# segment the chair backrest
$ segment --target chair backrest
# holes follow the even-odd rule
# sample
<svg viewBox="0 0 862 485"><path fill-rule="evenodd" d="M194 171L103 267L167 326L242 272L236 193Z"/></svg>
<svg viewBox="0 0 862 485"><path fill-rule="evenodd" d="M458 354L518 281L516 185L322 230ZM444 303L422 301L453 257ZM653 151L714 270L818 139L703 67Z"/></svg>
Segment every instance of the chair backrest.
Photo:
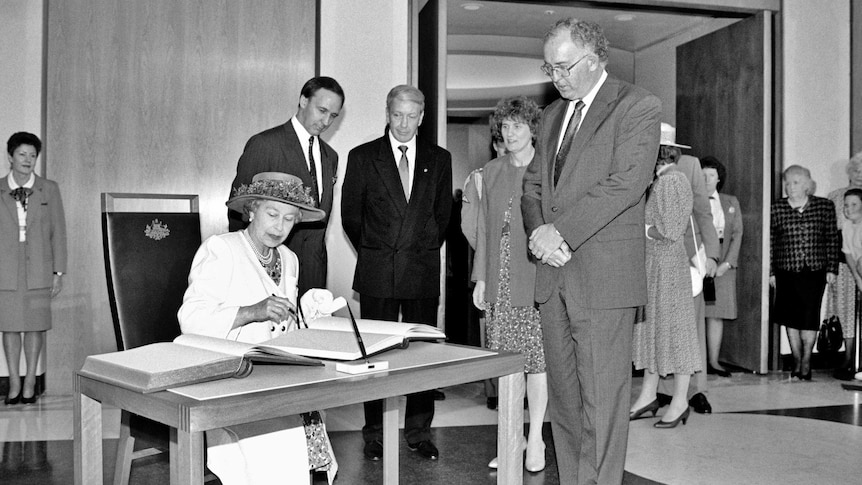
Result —
<svg viewBox="0 0 862 485"><path fill-rule="evenodd" d="M118 350L125 350L156 342L171 341L181 333L176 314L181 304L193 258L201 243L200 221L197 195L102 193L102 222L103 244L108 291ZM120 212L114 210L114 199L180 199L189 201L189 212Z"/></svg>

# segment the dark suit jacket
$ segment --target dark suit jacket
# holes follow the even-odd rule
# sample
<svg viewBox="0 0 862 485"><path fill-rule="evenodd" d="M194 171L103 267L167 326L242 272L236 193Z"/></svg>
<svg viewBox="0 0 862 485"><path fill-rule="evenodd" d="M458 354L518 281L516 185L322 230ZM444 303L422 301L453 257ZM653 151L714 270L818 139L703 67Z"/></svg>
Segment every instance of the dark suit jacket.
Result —
<svg viewBox="0 0 862 485"><path fill-rule="evenodd" d="M18 285L18 264L26 263L28 289L47 288L53 285L53 272L67 272L66 228L63 206L58 185L53 181L37 176L34 183L33 192L28 201L27 220L27 261L23 262L18 259L19 232L17 206L5 177L0 178L0 290L16 290Z"/></svg>
<svg viewBox="0 0 862 485"><path fill-rule="evenodd" d="M449 152L435 145L424 144L418 139L413 186L409 204L405 198L388 135L382 137L354 148L348 155L348 163L342 190L342 219L344 230L357 252L358 257L352 289L363 295L379 298L408 299L439 297L440 275L440 247L443 243L451 215L452 189L451 156Z"/></svg>
<svg viewBox="0 0 862 485"><path fill-rule="evenodd" d="M658 98L644 90L609 76L598 92L579 128L556 187L553 183L554 160L566 106L566 100L557 100L545 109L538 128L535 156L525 175L522 208L527 234L543 223L553 223L573 251L572 259L561 268L537 264L536 302L547 302L559 278L565 278L566 288L580 306L597 309L627 308L646 304L645 245L644 217L645 191L653 176L659 144L661 103Z"/></svg>
<svg viewBox="0 0 862 485"><path fill-rule="evenodd" d="M333 189L336 178L338 157L335 151L319 137L320 143L321 160L317 160L322 170L321 198L319 207L328 214L321 222L302 223L294 227L286 242L287 246L298 256L300 264L298 288L301 295L310 288L326 288L327 256L325 241L326 229L333 202ZM256 173L272 171L288 173L299 177L307 188L313 183L306 162L307 141L299 140L289 120L284 124L267 130L253 136L247 143L237 165L237 173L231 187L231 192L242 184L249 184ZM242 215L234 211L228 210L229 230L235 231L243 228L248 224L242 220Z"/></svg>

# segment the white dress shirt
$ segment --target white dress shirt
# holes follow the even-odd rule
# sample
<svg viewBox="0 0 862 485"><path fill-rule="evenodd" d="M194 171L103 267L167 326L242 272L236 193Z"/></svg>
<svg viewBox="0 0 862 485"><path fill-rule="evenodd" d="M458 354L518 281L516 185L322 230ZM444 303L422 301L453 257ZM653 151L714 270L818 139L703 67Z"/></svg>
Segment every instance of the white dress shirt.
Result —
<svg viewBox="0 0 862 485"><path fill-rule="evenodd" d="M408 174L409 186L408 193L412 194L412 188L414 180L415 164L417 141L417 137L415 136L406 142L401 142L396 139L391 132L388 132L388 136L391 144L397 170L402 154L398 146L407 146L406 154L408 161Z"/></svg>
<svg viewBox="0 0 862 485"><path fill-rule="evenodd" d="M598 91L604 83L608 76L607 72L603 70L602 74L596 84L586 96L580 100L584 103L584 105L581 111L581 117L576 131L577 131L585 118L588 111L597 94ZM568 101L563 123L557 145L557 149L555 153L559 152L563 138L566 132L571 115L574 111L576 102L578 100Z"/></svg>
<svg viewBox="0 0 862 485"><path fill-rule="evenodd" d="M26 220L27 212L20 202L16 201L19 225L19 242L26 242ZM12 191L20 187L28 188L32 188L35 182L35 174L31 173L29 179L22 186L17 184L15 180L12 172L10 172L7 177L8 185Z"/></svg>
<svg viewBox="0 0 862 485"><path fill-rule="evenodd" d="M709 197L713 222L717 234L720 240L724 237L725 224L726 224L724 213L717 191L714 191Z"/></svg>
<svg viewBox="0 0 862 485"><path fill-rule="evenodd" d="M310 172L310 166L308 156L308 141L311 136L310 134L295 116L291 120L291 124L300 142L306 163L306 167ZM315 162L317 184L319 192L317 197L322 198L325 187L323 183L323 179L321 158L320 141L319 137L315 136L312 150Z"/></svg>

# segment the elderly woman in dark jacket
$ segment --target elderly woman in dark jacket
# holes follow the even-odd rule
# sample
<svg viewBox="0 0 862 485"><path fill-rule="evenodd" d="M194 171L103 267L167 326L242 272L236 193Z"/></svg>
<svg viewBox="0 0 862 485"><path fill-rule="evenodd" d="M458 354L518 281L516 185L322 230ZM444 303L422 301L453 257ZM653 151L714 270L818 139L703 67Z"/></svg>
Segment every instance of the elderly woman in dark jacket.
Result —
<svg viewBox="0 0 862 485"><path fill-rule="evenodd" d="M12 135L7 144L8 159L11 165L11 172L0 184L0 204L6 207L0 211L0 315L0 330L3 334L3 345L9 372L9 391L5 401L5 405L36 403L36 373L39 356L44 346L44 334L52 325L50 300L59 294L62 287L62 275L66 272L67 256L64 212L58 184L34 174L36 163L42 144L38 137L30 133L20 132ZM27 367L22 387L19 364L22 347L22 333L25 359Z"/></svg>
<svg viewBox="0 0 862 485"><path fill-rule="evenodd" d="M812 195L814 186L809 170L798 165L793 165L784 170L784 186L787 197L774 201L771 207L770 285L775 288L775 322L785 325L794 361L794 368L790 376L803 380L811 380L810 359L819 326L820 306L826 283L834 282L838 269L838 256L840 248L834 204L830 200Z"/></svg>

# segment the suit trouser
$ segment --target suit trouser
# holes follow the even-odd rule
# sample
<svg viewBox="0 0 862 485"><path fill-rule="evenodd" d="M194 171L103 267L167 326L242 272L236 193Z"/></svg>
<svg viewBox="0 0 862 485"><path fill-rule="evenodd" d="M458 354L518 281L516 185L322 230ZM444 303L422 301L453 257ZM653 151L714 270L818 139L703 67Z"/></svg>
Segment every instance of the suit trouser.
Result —
<svg viewBox="0 0 862 485"><path fill-rule="evenodd" d="M626 453L629 422L628 417L630 403L632 340L635 309L589 309L578 305L567 295L562 282L548 301L540 306L548 379L550 416L561 484L618 484L622 482Z"/></svg>
<svg viewBox="0 0 862 485"><path fill-rule="evenodd" d="M392 321L398 321L399 308L402 315L402 321L409 323L420 323L436 326L438 298L412 299L396 299L371 297L360 294L361 317L365 318ZM430 427L434 414L434 399L429 391L407 395L405 415L404 435L407 442L412 444L431 439ZM363 437L366 442L382 439L383 430L382 426L383 400L377 400L364 403L365 417L365 424L362 429Z"/></svg>
<svg viewBox="0 0 862 485"><path fill-rule="evenodd" d="M707 356L705 318L705 303L702 292L694 297L695 317L703 371L692 374L688 391L687 398L689 399L694 395L698 393L707 393ZM673 395L673 381L671 377L660 379L657 392L668 395Z"/></svg>

